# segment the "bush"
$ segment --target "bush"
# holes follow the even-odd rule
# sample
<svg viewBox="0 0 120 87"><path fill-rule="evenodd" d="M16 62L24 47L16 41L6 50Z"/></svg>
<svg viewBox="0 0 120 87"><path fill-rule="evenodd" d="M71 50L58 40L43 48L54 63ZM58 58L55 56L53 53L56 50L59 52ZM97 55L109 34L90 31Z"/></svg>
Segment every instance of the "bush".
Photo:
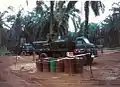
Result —
<svg viewBox="0 0 120 87"><path fill-rule="evenodd" d="M1 47L0 48L0 56L4 56L6 53L10 53L9 52L5 46Z"/></svg>

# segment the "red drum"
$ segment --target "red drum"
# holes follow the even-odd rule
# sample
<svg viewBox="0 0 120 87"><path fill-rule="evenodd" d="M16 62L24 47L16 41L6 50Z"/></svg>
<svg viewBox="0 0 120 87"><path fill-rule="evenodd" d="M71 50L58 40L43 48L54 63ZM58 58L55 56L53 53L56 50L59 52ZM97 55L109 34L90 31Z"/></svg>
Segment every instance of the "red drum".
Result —
<svg viewBox="0 0 120 87"><path fill-rule="evenodd" d="M48 59L45 59L43 62L43 72L50 72L50 65L48 61Z"/></svg>
<svg viewBox="0 0 120 87"><path fill-rule="evenodd" d="M64 64L62 58L60 61L59 58L57 62L56 60L56 72L64 72Z"/></svg>
<svg viewBox="0 0 120 87"><path fill-rule="evenodd" d="M77 58L76 57L75 64L75 73L83 73L84 63L84 59L81 57Z"/></svg>
<svg viewBox="0 0 120 87"><path fill-rule="evenodd" d="M74 58L68 58L64 59L64 70L66 73L70 73L70 74L74 73Z"/></svg>
<svg viewBox="0 0 120 87"><path fill-rule="evenodd" d="M36 61L36 66L37 70L43 72L43 65L41 61Z"/></svg>

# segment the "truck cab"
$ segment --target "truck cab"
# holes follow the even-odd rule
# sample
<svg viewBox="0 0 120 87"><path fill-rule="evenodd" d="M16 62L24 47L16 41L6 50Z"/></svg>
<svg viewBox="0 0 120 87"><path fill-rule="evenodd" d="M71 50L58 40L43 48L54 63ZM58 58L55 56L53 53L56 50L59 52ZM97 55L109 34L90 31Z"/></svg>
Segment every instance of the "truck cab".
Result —
<svg viewBox="0 0 120 87"><path fill-rule="evenodd" d="M96 46L87 39L88 38L82 37L77 37L75 41L75 45L76 43L75 48L75 54L79 54L89 52L95 56L97 56L97 53Z"/></svg>

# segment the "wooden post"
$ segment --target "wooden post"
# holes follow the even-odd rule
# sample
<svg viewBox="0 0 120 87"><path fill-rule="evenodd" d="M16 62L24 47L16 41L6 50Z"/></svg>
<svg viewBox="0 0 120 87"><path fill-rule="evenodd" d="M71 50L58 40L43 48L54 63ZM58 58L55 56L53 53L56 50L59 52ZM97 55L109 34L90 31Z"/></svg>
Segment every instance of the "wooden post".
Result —
<svg viewBox="0 0 120 87"><path fill-rule="evenodd" d="M94 78L93 75L92 69L92 65L90 63L90 69L91 77L89 78Z"/></svg>
<svg viewBox="0 0 120 87"><path fill-rule="evenodd" d="M89 56L90 60L89 58L90 62L89 65L90 69L90 73L91 73L90 79L93 79L94 78L92 68L92 56L91 55L93 54L90 54Z"/></svg>
<svg viewBox="0 0 120 87"><path fill-rule="evenodd" d="M35 57L36 55L35 51L33 51L33 61L37 60L36 59Z"/></svg>

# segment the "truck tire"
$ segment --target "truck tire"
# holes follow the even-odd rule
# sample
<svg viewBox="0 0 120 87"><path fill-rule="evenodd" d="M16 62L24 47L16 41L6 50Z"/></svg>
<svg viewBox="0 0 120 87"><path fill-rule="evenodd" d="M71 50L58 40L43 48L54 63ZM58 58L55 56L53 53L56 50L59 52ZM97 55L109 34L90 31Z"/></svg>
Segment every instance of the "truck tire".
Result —
<svg viewBox="0 0 120 87"><path fill-rule="evenodd" d="M24 51L23 50L20 54L24 56L26 56L28 54Z"/></svg>
<svg viewBox="0 0 120 87"><path fill-rule="evenodd" d="M45 53L41 53L40 56L40 57L45 58L49 56Z"/></svg>

